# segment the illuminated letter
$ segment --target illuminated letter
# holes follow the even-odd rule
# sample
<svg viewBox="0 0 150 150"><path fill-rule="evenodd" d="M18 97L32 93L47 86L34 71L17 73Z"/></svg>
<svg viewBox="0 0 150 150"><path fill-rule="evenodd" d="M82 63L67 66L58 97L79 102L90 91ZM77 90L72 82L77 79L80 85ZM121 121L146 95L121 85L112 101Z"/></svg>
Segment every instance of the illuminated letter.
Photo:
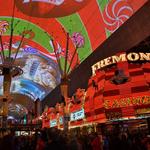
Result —
<svg viewBox="0 0 150 150"><path fill-rule="evenodd" d="M126 61L126 54L122 54L119 56L112 56L112 63L116 63L122 61Z"/></svg>
<svg viewBox="0 0 150 150"><path fill-rule="evenodd" d="M119 101L117 99L113 101L113 103L112 108L116 108L120 107Z"/></svg>
<svg viewBox="0 0 150 150"><path fill-rule="evenodd" d="M147 99L146 98L148 97L144 96L141 98L141 104L147 104Z"/></svg>
<svg viewBox="0 0 150 150"><path fill-rule="evenodd" d="M105 66L108 65L112 64L111 60L110 62L111 58L112 57L109 57L105 59L104 58Z"/></svg>
<svg viewBox="0 0 150 150"><path fill-rule="evenodd" d="M111 106L110 105L110 101L109 100L105 100L104 103L104 107L105 109L109 109Z"/></svg>
<svg viewBox="0 0 150 150"><path fill-rule="evenodd" d="M139 55L136 53L129 53L127 56L128 60L133 61L137 61L139 59Z"/></svg>
<svg viewBox="0 0 150 150"><path fill-rule="evenodd" d="M144 53L146 54L142 53L139 53L140 57L140 60L150 60L150 53Z"/></svg>
<svg viewBox="0 0 150 150"><path fill-rule="evenodd" d="M122 98L124 99L120 99L120 107L127 107L127 102L126 98Z"/></svg>
<svg viewBox="0 0 150 150"><path fill-rule="evenodd" d="M130 105L132 106L131 103L132 105L131 100L130 98L127 98L127 106L131 106Z"/></svg>
<svg viewBox="0 0 150 150"><path fill-rule="evenodd" d="M132 104L135 105L139 105L140 103L140 97L136 97L135 99L133 96L132 100Z"/></svg>
<svg viewBox="0 0 150 150"><path fill-rule="evenodd" d="M100 65L99 61L98 63L94 64L92 67L92 74L95 75L96 70L101 68Z"/></svg>
<svg viewBox="0 0 150 150"><path fill-rule="evenodd" d="M104 60L101 60L100 62L100 66L103 67L105 67L106 66Z"/></svg>

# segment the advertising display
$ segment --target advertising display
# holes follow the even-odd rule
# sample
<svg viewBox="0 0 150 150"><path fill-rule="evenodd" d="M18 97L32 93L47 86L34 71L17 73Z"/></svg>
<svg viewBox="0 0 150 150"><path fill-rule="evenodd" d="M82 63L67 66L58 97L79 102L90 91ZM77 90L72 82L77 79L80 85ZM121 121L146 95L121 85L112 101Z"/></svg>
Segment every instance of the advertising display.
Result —
<svg viewBox="0 0 150 150"><path fill-rule="evenodd" d="M57 126L57 120L55 118L54 120L50 120L50 127L54 127Z"/></svg>
<svg viewBox="0 0 150 150"><path fill-rule="evenodd" d="M81 111L74 112L70 114L70 121L74 121L82 119L85 117L84 109L79 110Z"/></svg>
<svg viewBox="0 0 150 150"><path fill-rule="evenodd" d="M59 70L57 66L53 60L46 56L44 56L37 50L31 47L26 47L28 48L21 49L16 59L16 65L20 66L22 68L23 72L23 74L22 75L15 78L13 78L11 86L11 92L14 93L21 93L21 94L29 96L31 99L35 100L39 98L41 100L53 89L59 84L60 80L60 75ZM0 93L2 96L3 88L3 76L0 76Z"/></svg>
<svg viewBox="0 0 150 150"><path fill-rule="evenodd" d="M59 119L59 124L62 125L63 123L63 118L61 116Z"/></svg>

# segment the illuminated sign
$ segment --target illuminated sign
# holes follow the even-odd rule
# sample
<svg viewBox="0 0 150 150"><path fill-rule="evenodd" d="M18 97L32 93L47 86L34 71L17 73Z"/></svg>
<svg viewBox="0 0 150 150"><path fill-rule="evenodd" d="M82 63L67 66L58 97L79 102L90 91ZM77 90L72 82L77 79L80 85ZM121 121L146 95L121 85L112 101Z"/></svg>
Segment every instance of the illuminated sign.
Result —
<svg viewBox="0 0 150 150"><path fill-rule="evenodd" d="M70 121L73 121L83 119L85 116L84 109L81 109L81 110L70 114Z"/></svg>
<svg viewBox="0 0 150 150"><path fill-rule="evenodd" d="M110 120L117 119L121 118L122 117L122 113L120 112L106 112L106 118Z"/></svg>
<svg viewBox="0 0 150 150"><path fill-rule="evenodd" d="M55 118L54 120L50 120L50 127L54 127L57 126L57 120Z"/></svg>
<svg viewBox="0 0 150 150"><path fill-rule="evenodd" d="M117 108L123 107L134 106L143 105L150 104L150 96L144 96L140 97L135 97L125 98L110 100L105 100L104 102L104 106L106 109Z"/></svg>
<svg viewBox="0 0 150 150"><path fill-rule="evenodd" d="M63 118L61 116L59 119L59 123L62 124L63 124Z"/></svg>
<svg viewBox="0 0 150 150"><path fill-rule="evenodd" d="M139 109L135 109L137 110L135 111L137 115L140 114L150 114L150 108L143 108Z"/></svg>
<svg viewBox="0 0 150 150"><path fill-rule="evenodd" d="M127 60L130 61L134 62L137 61L142 60L140 61L147 60L145 61L150 61L150 53L137 53L133 52L133 53L126 54L122 54L118 56L116 55L106 58L98 62L92 66L92 71L93 75L95 74L96 70L97 70L106 66L120 62L127 61Z"/></svg>

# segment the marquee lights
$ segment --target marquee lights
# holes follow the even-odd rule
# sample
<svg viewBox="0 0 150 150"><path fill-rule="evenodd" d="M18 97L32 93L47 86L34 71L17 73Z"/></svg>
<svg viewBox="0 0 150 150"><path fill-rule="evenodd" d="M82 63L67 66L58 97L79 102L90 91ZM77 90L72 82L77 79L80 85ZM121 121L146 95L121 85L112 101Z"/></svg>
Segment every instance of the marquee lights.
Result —
<svg viewBox="0 0 150 150"><path fill-rule="evenodd" d="M139 61L147 60L145 61L150 61L150 53L137 53L133 52L133 53L126 54L122 54L118 56L116 55L106 58L98 62L92 66L92 71L93 75L95 74L96 70L97 70L106 66L120 62L127 61L131 61L133 62L141 60Z"/></svg>
<svg viewBox="0 0 150 150"><path fill-rule="evenodd" d="M150 114L150 108L144 108L140 109L136 109L136 111L135 111L137 115L146 114Z"/></svg>
<svg viewBox="0 0 150 150"><path fill-rule="evenodd" d="M141 97L136 97L124 98L112 100L106 100L104 101L104 105L105 109L118 108L123 107L134 106L141 105L145 105L150 104L150 96L143 96Z"/></svg>

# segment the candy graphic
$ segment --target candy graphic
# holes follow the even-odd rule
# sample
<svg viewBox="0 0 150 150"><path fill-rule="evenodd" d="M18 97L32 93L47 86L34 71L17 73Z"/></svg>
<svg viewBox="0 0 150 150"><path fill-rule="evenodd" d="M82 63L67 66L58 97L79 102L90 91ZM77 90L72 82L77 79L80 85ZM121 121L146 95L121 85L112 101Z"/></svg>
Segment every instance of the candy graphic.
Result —
<svg viewBox="0 0 150 150"><path fill-rule="evenodd" d="M80 48L84 46L85 42L85 40L83 36L84 35L79 34L81 33L76 32L72 34L72 40L76 47Z"/></svg>
<svg viewBox="0 0 150 150"><path fill-rule="evenodd" d="M0 35L4 34L7 30L9 26L9 23L6 21L0 21Z"/></svg>
<svg viewBox="0 0 150 150"><path fill-rule="evenodd" d="M133 10L127 1L123 0L114 0L112 1L106 5L103 15L103 19L105 24L106 29L112 33L118 29L126 20L130 18L130 17L133 13Z"/></svg>
<svg viewBox="0 0 150 150"><path fill-rule="evenodd" d="M35 17L44 18L53 18L66 16L76 12L81 9L91 1L89 0L17 0L16 3L17 8L22 12L27 15Z"/></svg>

